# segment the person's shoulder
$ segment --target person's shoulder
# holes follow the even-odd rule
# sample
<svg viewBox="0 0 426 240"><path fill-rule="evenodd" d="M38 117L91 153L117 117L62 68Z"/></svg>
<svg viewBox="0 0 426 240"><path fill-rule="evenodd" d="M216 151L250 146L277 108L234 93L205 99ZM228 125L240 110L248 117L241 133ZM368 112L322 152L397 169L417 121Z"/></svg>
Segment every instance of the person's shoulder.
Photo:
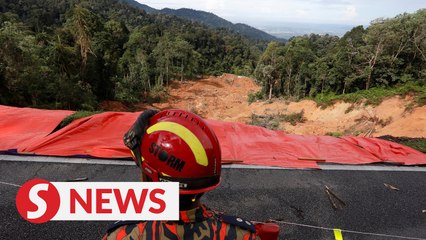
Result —
<svg viewBox="0 0 426 240"><path fill-rule="evenodd" d="M111 233L120 228L120 227L127 226L136 225L142 222L143 221L118 221L114 223L109 226L107 230L107 233Z"/></svg>
<svg viewBox="0 0 426 240"><path fill-rule="evenodd" d="M140 224L144 224L147 222L143 221L117 221L108 227L106 235L103 238L103 240L112 239L117 239L117 236L130 236L136 240L139 236Z"/></svg>
<svg viewBox="0 0 426 240"><path fill-rule="evenodd" d="M221 221L223 222L237 227L250 232L252 233L256 233L256 229L254 224L251 222L242 218L230 215L220 214L218 216Z"/></svg>

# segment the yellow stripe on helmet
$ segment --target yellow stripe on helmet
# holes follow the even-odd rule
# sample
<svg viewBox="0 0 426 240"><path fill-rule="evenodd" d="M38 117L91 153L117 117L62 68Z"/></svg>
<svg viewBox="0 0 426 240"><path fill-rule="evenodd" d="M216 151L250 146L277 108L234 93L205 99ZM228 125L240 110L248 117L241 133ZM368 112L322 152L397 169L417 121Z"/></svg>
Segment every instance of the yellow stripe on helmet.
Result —
<svg viewBox="0 0 426 240"><path fill-rule="evenodd" d="M173 122L159 122L152 126L147 129L147 133L150 134L157 131L167 131L175 134L181 138L185 141L192 151L195 157L196 162L200 165L204 166L208 166L208 162L207 155L203 146L199 140L190 130L183 126L177 123Z"/></svg>

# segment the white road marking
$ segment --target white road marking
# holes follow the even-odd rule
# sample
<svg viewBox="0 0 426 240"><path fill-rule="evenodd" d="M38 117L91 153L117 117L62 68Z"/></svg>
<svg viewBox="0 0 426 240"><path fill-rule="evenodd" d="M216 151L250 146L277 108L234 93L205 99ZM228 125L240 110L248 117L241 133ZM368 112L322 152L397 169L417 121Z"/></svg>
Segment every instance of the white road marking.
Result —
<svg viewBox="0 0 426 240"><path fill-rule="evenodd" d="M5 182L0 181L0 184L12 186L18 187L22 187L21 186L16 184Z"/></svg>

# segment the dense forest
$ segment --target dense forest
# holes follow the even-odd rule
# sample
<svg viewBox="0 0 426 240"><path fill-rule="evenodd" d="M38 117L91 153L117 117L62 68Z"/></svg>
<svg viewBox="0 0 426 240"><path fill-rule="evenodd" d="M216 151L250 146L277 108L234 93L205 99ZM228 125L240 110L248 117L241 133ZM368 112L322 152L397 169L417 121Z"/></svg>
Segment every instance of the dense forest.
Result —
<svg viewBox="0 0 426 240"><path fill-rule="evenodd" d="M99 102L106 100L118 100L126 102L153 101L164 95L164 90L171 80L195 79L199 76L220 74L226 72L255 77L264 88L255 96L261 98L284 97L298 99L324 94L346 94L365 89L395 87L405 83L426 88L426 9L410 14L402 14L394 18L374 20L369 27L357 26L342 37L315 35L295 37L286 42L255 42L229 30L209 28L199 23L164 14L149 14L120 0L28 0L24 1L0 0L0 104L8 105L66 109L96 109Z"/></svg>
<svg viewBox="0 0 426 240"><path fill-rule="evenodd" d="M390 19L375 19L367 29L362 26L355 27L341 38L327 35L322 36L318 35L295 37L285 44L275 42L271 42L261 56L255 71L256 78L263 87L262 93L258 97L278 97L283 96L295 99L315 96L319 94L344 94L374 88L386 88L393 87L403 84L420 87L425 91L426 87L426 9L422 9L413 14L403 14Z"/></svg>
<svg viewBox="0 0 426 240"><path fill-rule="evenodd" d="M281 39L246 24L238 23L235 24L214 14L210 12L203 11L186 8L174 9L166 8L159 10L153 8L144 4L139 3L135 0L122 0L130 5L143 10L148 13L157 14L161 14L174 15L188 20L197 22L213 28L220 28L229 29L242 35L254 40L277 41L285 41L285 39Z"/></svg>
<svg viewBox="0 0 426 240"><path fill-rule="evenodd" d="M280 39L255 28L245 24L239 23L234 24L209 12L200 11L191 9L183 8L175 10L173 9L166 8L161 10L156 13L161 13L170 15L174 15L183 18L201 23L214 28L220 28L229 29L241 34L242 35L255 40L276 41L280 40L285 41L284 39Z"/></svg>
<svg viewBox="0 0 426 240"><path fill-rule="evenodd" d="M130 102L145 101L160 95L171 79L187 79L206 74L218 74L226 72L248 75L254 70L262 48L266 47L266 43L256 43L226 29L211 29L197 23L162 14L148 14L123 2L114 0L28 0L24 1L0 0L0 104L68 109L95 109L99 102L112 99Z"/></svg>

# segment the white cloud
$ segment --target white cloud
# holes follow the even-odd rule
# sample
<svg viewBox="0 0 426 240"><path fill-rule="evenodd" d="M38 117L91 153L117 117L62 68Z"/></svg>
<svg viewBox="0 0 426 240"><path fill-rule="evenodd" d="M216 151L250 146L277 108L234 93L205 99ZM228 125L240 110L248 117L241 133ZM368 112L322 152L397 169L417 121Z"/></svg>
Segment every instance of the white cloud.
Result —
<svg viewBox="0 0 426 240"><path fill-rule="evenodd" d="M346 6L344 11L343 14L343 20L347 20L346 21L350 20L354 20L358 15L358 13L356 7L352 5L348 5L350 6Z"/></svg>
<svg viewBox="0 0 426 240"><path fill-rule="evenodd" d="M225 4L224 0L207 0L209 1L205 1L204 8L210 11L218 10L221 10L225 8Z"/></svg>
<svg viewBox="0 0 426 240"><path fill-rule="evenodd" d="M302 18L309 16L308 10L304 9L297 9L295 12L297 17Z"/></svg>
<svg viewBox="0 0 426 240"><path fill-rule="evenodd" d="M296 22L329 23L365 24L374 19L381 17L392 17L400 13L407 12L413 12L420 8L426 8L426 0L319 0L207 0L203 1L195 0L136 0L142 3L160 9L164 7L177 8L189 8L211 12L230 21L247 23L253 25L259 25L265 22Z"/></svg>

